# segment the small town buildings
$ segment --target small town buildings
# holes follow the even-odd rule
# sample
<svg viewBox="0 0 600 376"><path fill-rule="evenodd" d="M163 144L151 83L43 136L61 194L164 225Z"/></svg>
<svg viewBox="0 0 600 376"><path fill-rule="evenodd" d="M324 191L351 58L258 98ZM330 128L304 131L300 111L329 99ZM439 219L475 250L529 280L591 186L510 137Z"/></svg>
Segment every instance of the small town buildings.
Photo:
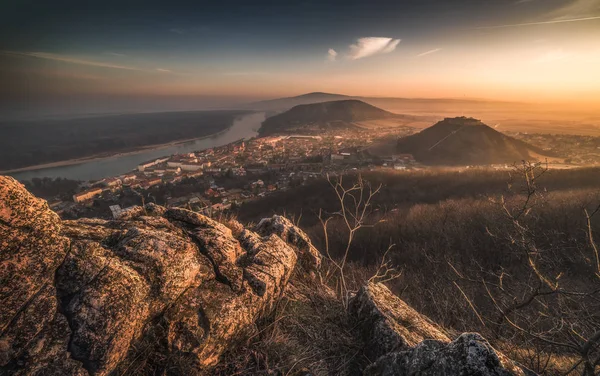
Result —
<svg viewBox="0 0 600 376"><path fill-rule="evenodd" d="M164 157L166 158L159 158L155 160L143 163L139 165L138 166L138 171L142 172L147 168L166 162L169 160L169 157Z"/></svg>
<svg viewBox="0 0 600 376"><path fill-rule="evenodd" d="M73 200L78 203L80 203L89 200L98 195L102 193L104 191L100 188L95 187L97 188L91 188L80 192L73 195Z"/></svg>

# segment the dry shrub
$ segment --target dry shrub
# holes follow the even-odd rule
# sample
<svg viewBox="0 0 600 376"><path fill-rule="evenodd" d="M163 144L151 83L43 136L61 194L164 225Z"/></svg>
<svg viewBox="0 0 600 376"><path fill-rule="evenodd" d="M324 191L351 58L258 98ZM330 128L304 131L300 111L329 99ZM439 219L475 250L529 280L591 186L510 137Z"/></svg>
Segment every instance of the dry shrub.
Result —
<svg viewBox="0 0 600 376"><path fill-rule="evenodd" d="M288 285L284 296L278 304L273 314L256 323L256 333L240 346L227 353L218 368L211 373L217 375L292 375L308 369L312 375L360 375L359 371L369 362L362 354L363 347L360 339L355 335L353 319L347 314L340 300L330 288L296 273Z"/></svg>

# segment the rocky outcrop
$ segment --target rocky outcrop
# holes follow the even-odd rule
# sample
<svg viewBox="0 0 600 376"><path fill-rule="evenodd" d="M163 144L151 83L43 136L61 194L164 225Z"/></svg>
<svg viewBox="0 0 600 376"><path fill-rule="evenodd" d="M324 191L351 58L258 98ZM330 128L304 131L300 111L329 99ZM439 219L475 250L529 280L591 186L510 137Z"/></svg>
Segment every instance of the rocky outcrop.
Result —
<svg viewBox="0 0 600 376"><path fill-rule="evenodd" d="M359 321L363 339L367 345L366 349L367 355L370 359L375 359L392 351L411 348L426 339L435 339L447 342L451 341L447 335L430 320L413 309L395 295L386 287L382 284L371 283L362 287L351 302L350 310Z"/></svg>
<svg viewBox="0 0 600 376"><path fill-rule="evenodd" d="M382 284L370 283L361 288L351 302L350 309L359 322L367 356L374 361L364 372L365 376L421 375L425 376L462 375L498 376L509 375L531 375L530 371L522 368L500 353L494 350L486 340L476 333L464 333L452 342L447 334L433 322L410 307Z"/></svg>
<svg viewBox="0 0 600 376"><path fill-rule="evenodd" d="M128 210L118 220L82 219L74 221L61 221L48 207L45 201L35 198L13 179L0 176L0 237L1 241L0 288L0 374L84 374L102 375L120 373L143 357L153 360L153 367L177 373L183 358L197 370L207 369L216 364L224 351L250 331L257 318L269 312L281 295L296 264L298 251L303 256L310 242L289 241L291 233L304 234L291 225L285 229L261 227L259 234L246 229L236 239L229 228L205 216L182 209L166 209L153 204Z"/></svg>
<svg viewBox="0 0 600 376"><path fill-rule="evenodd" d="M274 234L278 235L285 241L297 247L300 253L301 262L306 266L308 270L312 270L319 269L321 264L322 258L320 253L312 244L310 239L306 233L296 226L289 220L283 216L275 215L270 218L265 218L260 221L256 227L255 231L261 235Z"/></svg>
<svg viewBox="0 0 600 376"><path fill-rule="evenodd" d="M365 371L365 376L421 375L428 376L461 375L470 376L498 376L525 375L524 371L505 359L501 360L498 354L485 339L476 333L464 333L455 340L449 343L436 340L425 340L409 350L389 353L380 358Z"/></svg>

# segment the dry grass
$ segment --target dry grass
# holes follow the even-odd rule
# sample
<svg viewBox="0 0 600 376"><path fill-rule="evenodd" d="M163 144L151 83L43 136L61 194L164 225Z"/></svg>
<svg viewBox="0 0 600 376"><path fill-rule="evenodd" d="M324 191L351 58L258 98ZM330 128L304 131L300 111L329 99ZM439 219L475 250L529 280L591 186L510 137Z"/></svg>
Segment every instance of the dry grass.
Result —
<svg viewBox="0 0 600 376"><path fill-rule="evenodd" d="M226 354L217 369L212 371L212 375L298 375L309 371L313 375L360 375L359 370L370 362L362 355L363 346L361 341L355 334L353 319L346 313L339 298L327 287L297 272L290 282L284 295L273 314L257 322L255 334L239 347Z"/></svg>

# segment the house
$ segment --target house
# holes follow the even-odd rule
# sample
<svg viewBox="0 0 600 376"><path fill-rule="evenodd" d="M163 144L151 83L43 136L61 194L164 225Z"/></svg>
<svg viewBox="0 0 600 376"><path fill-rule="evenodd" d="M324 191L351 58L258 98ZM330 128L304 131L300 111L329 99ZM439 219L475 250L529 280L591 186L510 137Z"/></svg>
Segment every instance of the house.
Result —
<svg viewBox="0 0 600 376"><path fill-rule="evenodd" d="M160 158L155 160L143 163L139 165L138 166L138 170L139 172L143 172L145 169L165 162L169 160L169 158Z"/></svg>
<svg viewBox="0 0 600 376"><path fill-rule="evenodd" d="M140 185L142 189L147 189L158 184L162 183L162 179L159 177L155 177L157 178L152 178L142 182Z"/></svg>
<svg viewBox="0 0 600 376"><path fill-rule="evenodd" d="M73 200L78 203L80 203L89 200L98 195L102 193L104 191L100 188L91 188L80 192L73 195Z"/></svg>
<svg viewBox="0 0 600 376"><path fill-rule="evenodd" d="M123 209L119 206L121 205L112 205L108 207L110 209L114 219L118 219L122 213L123 211Z"/></svg>

